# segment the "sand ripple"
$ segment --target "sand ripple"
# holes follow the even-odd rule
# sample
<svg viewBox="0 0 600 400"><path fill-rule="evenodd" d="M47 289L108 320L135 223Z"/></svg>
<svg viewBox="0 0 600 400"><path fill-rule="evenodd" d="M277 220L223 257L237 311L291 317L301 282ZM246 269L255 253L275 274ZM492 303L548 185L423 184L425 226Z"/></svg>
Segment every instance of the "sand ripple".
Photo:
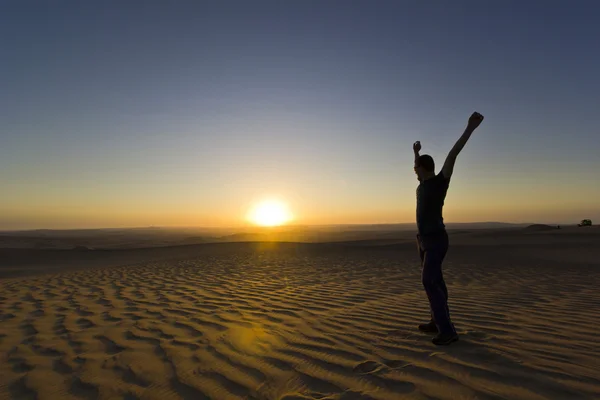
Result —
<svg viewBox="0 0 600 400"><path fill-rule="evenodd" d="M450 260L447 271L452 311L462 340L451 347L433 347L428 336L415 331L415 326L428 317L426 299L420 287L419 269L414 255L385 253L313 256L265 251L249 256L229 255L117 268L95 269L0 281L0 398L33 399L448 399L600 399L600 349L594 317L600 315L600 277L582 267L542 269L508 264L501 267Z"/></svg>

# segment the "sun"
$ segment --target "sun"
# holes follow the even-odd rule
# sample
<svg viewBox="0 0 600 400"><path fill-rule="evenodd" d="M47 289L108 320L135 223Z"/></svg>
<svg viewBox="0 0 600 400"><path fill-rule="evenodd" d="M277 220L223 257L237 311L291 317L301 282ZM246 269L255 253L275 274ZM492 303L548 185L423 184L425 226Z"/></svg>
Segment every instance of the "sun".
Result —
<svg viewBox="0 0 600 400"><path fill-rule="evenodd" d="M286 204L277 200L263 200L256 205L249 213L249 220L253 223L260 226L270 227L283 225L291 220L292 216Z"/></svg>

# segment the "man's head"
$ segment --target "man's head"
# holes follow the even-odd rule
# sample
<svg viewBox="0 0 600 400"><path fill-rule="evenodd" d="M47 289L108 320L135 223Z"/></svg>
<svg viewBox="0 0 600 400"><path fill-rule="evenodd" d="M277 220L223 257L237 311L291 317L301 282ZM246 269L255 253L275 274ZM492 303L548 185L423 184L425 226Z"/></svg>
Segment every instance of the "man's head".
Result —
<svg viewBox="0 0 600 400"><path fill-rule="evenodd" d="M432 157L426 154L424 155L420 155L415 161L414 170L420 182L434 175L435 167L434 161Z"/></svg>

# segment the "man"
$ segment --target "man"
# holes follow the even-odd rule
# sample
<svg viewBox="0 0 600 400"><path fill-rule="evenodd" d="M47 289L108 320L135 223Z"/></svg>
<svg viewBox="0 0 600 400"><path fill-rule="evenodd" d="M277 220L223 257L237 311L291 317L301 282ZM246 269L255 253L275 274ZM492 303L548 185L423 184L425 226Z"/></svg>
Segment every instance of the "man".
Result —
<svg viewBox="0 0 600 400"><path fill-rule="evenodd" d="M430 333L437 333L432 342L437 345L447 345L458 340L458 335L451 321L448 305L448 293L442 272L442 263L448 249L448 236L443 222L442 211L449 184L457 157L474 131L483 120L483 116L475 111L469 119L467 127L448 155L440 173L436 175L434 161L430 155L420 155L421 145L418 141L414 143L413 148L415 157L414 170L420 183L417 189L417 208L416 212L418 232L417 240L422 266L422 282L428 297L431 313L431 319L429 323L419 325L419 330Z"/></svg>

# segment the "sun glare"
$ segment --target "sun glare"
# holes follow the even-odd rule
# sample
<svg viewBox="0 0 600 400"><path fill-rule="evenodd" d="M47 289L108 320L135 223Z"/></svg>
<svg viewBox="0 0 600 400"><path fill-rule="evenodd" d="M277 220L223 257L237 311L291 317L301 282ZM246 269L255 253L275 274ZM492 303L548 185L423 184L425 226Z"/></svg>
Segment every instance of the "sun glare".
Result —
<svg viewBox="0 0 600 400"><path fill-rule="evenodd" d="M270 226L279 226L288 222L293 218L285 203L275 200L266 200L257 204L250 212L249 219L254 224L267 227Z"/></svg>

